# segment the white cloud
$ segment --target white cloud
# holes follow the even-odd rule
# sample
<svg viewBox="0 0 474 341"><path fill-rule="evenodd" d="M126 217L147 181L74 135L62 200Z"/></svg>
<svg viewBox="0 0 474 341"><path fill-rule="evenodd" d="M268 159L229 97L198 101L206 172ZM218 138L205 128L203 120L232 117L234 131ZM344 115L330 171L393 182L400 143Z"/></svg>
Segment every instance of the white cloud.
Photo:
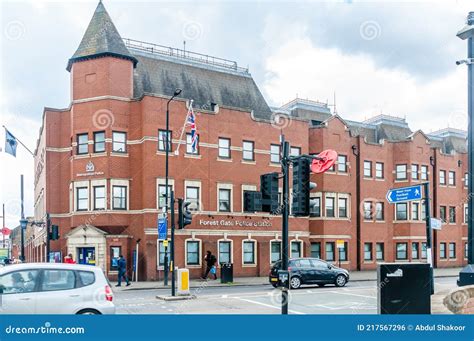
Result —
<svg viewBox="0 0 474 341"><path fill-rule="evenodd" d="M420 81L405 71L377 67L368 54L347 55L335 48L323 48L313 45L308 37L288 39L266 59L265 68L270 75L262 86L270 101L280 105L294 98L297 93L298 97L333 102L333 92L336 91L337 105L338 112L347 119L360 120L382 113L397 116L405 116L413 129L420 128L426 132L443 127L450 126L466 129L460 117L466 112L466 101L467 85L465 68L455 68L446 76L425 83Z"/></svg>

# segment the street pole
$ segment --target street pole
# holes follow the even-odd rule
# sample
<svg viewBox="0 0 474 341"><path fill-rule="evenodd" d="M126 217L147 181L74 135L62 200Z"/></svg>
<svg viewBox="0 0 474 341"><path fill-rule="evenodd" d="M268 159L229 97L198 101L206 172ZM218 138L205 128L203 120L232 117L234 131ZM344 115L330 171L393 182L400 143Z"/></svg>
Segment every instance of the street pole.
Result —
<svg viewBox="0 0 474 341"><path fill-rule="evenodd" d="M49 263L50 261L50 240L51 235L50 234L51 228L51 224L50 217L49 213L46 213L46 262Z"/></svg>
<svg viewBox="0 0 474 341"><path fill-rule="evenodd" d="M171 286L171 296L175 296L176 291L175 282L175 267L174 263L175 259L175 213L174 196L174 192L172 189L170 198L171 210L171 248L170 252L171 252L170 270L172 275L171 280L172 281Z"/></svg>
<svg viewBox="0 0 474 341"><path fill-rule="evenodd" d="M166 112L166 120L165 143L165 213L165 218L168 219L168 212L169 184L169 150L171 146L170 136L169 131L169 107L170 103L174 98L180 94L182 90L177 88L174 92L173 96L167 101ZM164 282L165 287L168 283L168 265L167 246L165 246L165 249Z"/></svg>
<svg viewBox="0 0 474 341"><path fill-rule="evenodd" d="M467 40L467 60L457 62L456 64L467 64L468 68L468 136L467 140L468 148L468 207L467 250L468 265L461 270L458 282L459 286L474 284L474 202L472 197L474 193L474 121L474 112L474 90L473 86L474 72L473 64L474 60L474 12L469 12L466 24L457 34L460 39Z"/></svg>
<svg viewBox="0 0 474 341"><path fill-rule="evenodd" d="M281 136L281 140L282 158L281 162L283 177L283 198L282 221L282 271L288 271L288 236L289 204L289 143L285 139L283 133ZM282 305L281 312L284 316L288 314L288 286L282 286ZM288 276L288 284L289 282L292 276Z"/></svg>
<svg viewBox="0 0 474 341"><path fill-rule="evenodd" d="M21 175L21 219L20 223L21 247L21 254L20 259L23 263L25 260L25 242L24 237L25 239L24 232L24 227L22 222L25 218L24 213L24 184L23 186L24 177L22 173Z"/></svg>
<svg viewBox="0 0 474 341"><path fill-rule="evenodd" d="M3 211L2 215L3 221L3 223L2 228L6 227L5 224L5 204L3 203L2 207ZM2 232L2 247L5 248L5 236Z"/></svg>
<svg viewBox="0 0 474 341"><path fill-rule="evenodd" d="M431 225L430 202L429 191L429 181L423 184L424 191L425 205L426 218L425 216L426 222L426 243L427 260L430 266L430 282L431 294L434 294L433 266L432 240L431 236L432 232Z"/></svg>
<svg viewBox="0 0 474 341"><path fill-rule="evenodd" d="M474 140L473 112L474 90L473 86L474 70L472 63L469 63L468 68L468 160L468 172L469 176L468 183L468 191L471 196L474 192L474 183L472 174L474 173ZM474 223L473 219L474 207L474 202L471 198L468 202L468 240L467 238L468 246L468 264L474 264ZM472 34L468 40L468 60L472 60L474 57L474 40ZM471 11L470 16L469 25L474 25L474 13Z"/></svg>

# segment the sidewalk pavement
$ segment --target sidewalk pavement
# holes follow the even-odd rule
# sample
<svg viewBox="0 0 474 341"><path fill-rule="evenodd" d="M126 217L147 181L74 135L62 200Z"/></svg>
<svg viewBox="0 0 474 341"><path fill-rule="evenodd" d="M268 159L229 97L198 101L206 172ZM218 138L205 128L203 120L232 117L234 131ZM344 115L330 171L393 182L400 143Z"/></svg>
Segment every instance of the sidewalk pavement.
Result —
<svg viewBox="0 0 474 341"><path fill-rule="evenodd" d="M190 288L192 289L208 287L222 287L245 286L249 286L268 285L269 283L267 275L262 277L238 277L234 278L234 282L225 284L221 283L220 279L214 280L190 279ZM163 281L147 281L131 282L131 286L114 287L114 290L118 291L137 290L162 289L171 287L171 280L170 280L167 287L164 286ZM375 281L377 278L377 271L350 271L350 282L359 281ZM434 270L434 277L458 277L459 273L462 268L438 268Z"/></svg>

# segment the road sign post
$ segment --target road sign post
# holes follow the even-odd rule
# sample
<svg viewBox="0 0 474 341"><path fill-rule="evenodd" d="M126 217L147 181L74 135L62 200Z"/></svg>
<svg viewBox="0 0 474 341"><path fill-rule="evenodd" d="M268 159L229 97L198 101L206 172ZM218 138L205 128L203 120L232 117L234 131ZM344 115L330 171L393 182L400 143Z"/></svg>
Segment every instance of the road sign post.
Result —
<svg viewBox="0 0 474 341"><path fill-rule="evenodd" d="M158 249L160 248L159 241L163 239L164 253L164 285L167 286L168 282L168 253L167 232L167 220L166 213L162 214L160 214L158 218Z"/></svg>
<svg viewBox="0 0 474 341"><path fill-rule="evenodd" d="M341 252L344 247L344 240L336 240L336 246L338 250L338 259L339 267L341 267Z"/></svg>
<svg viewBox="0 0 474 341"><path fill-rule="evenodd" d="M431 224L432 220L430 214L429 182L418 185L391 189L387 192L386 198L389 203L394 204L420 200L424 197L424 202L426 215L425 219L426 223L426 243L427 261L430 265L430 278L431 294L434 294L433 267L432 244L432 231Z"/></svg>

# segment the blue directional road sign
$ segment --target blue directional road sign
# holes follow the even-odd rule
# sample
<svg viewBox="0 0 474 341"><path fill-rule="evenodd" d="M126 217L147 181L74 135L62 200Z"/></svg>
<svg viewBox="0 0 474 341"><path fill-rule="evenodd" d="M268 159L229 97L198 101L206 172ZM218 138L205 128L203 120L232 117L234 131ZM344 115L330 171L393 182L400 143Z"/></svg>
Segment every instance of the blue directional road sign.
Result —
<svg viewBox="0 0 474 341"><path fill-rule="evenodd" d="M167 238L167 221L166 217L161 217L161 215L158 219L158 235L159 235L158 239L161 240L166 240Z"/></svg>
<svg viewBox="0 0 474 341"><path fill-rule="evenodd" d="M422 185L418 185L414 186L405 187L390 189L387 193L386 198L389 203L395 203L411 201L418 200L422 199Z"/></svg>

